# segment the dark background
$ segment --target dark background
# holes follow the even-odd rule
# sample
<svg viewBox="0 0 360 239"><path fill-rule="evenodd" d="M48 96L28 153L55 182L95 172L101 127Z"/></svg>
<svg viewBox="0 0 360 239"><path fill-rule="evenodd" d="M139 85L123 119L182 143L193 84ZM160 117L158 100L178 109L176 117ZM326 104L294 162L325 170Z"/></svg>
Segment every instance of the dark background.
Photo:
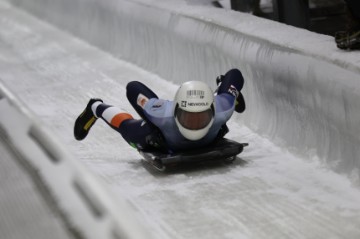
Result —
<svg viewBox="0 0 360 239"><path fill-rule="evenodd" d="M345 8L345 4L343 0L272 0L262 5L260 0L231 0L231 8L234 10L251 13L257 16L269 19L309 30L314 32L334 36L335 32L346 29L347 20ZM214 1L212 5L219 7L223 7L221 2Z"/></svg>

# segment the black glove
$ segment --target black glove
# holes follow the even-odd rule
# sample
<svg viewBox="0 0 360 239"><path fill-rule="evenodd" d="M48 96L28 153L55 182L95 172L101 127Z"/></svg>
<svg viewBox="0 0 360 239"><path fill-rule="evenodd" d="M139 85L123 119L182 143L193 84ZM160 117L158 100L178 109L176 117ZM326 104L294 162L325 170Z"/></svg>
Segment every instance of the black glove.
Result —
<svg viewBox="0 0 360 239"><path fill-rule="evenodd" d="M219 75L216 79L216 83L217 87L214 93L217 93L220 85L224 78L224 75Z"/></svg>
<svg viewBox="0 0 360 239"><path fill-rule="evenodd" d="M216 79L216 84L218 87L224 78L224 75L219 75Z"/></svg>
<svg viewBox="0 0 360 239"><path fill-rule="evenodd" d="M245 101L243 96L241 92L239 92L239 94L236 99L235 104L235 111L239 113L240 113L244 112L246 107L245 105Z"/></svg>

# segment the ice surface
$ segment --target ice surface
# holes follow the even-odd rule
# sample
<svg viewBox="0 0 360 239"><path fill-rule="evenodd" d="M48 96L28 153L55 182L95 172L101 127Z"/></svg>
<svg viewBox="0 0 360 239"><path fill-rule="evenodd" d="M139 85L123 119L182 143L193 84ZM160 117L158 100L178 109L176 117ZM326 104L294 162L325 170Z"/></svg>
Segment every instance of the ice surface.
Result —
<svg viewBox="0 0 360 239"><path fill-rule="evenodd" d="M212 164L193 168L184 168L170 174L161 174L154 172L141 162L139 154L123 141L120 136L101 121L97 122L85 141L79 143L73 139L72 129L75 118L83 109L89 97L101 97L105 102L119 106L135 115L125 96L125 84L132 80L142 81L162 97L171 99L178 85L127 62L117 59L26 14L0 4L0 78L39 118L76 156L90 170L109 186L114 199L124 198L133 205L136 214L156 238L340 238L358 238L360 234L359 224L360 220L360 193L347 178L329 170L318 160L296 157L285 148L281 148L272 143L273 139L260 136L242 123L254 118L246 114L235 117L229 122L230 130L229 138L250 144L233 165ZM263 61L264 72L254 71L246 62L244 69L248 78L258 83L249 82L245 92L251 114L258 114L260 122L265 117L261 111L273 105L255 101L263 94L274 94L277 104L285 106L290 103L280 99L298 100L304 97L292 92L292 98L281 98L288 88L279 88L278 92L267 92L261 86L259 79L276 64L283 64L276 55L281 53L264 46L264 50L258 54L273 56L274 64L267 68ZM205 74L205 65L196 65L196 61L181 62L180 69L185 71L186 64L194 64L201 69L196 77L214 79L217 72L232 65L229 59L223 58L207 66L211 67L219 62L220 68L210 70ZM273 137L280 124L286 125L290 122L272 122L269 114L269 128L275 130L267 133ZM315 81L316 91L328 91L332 85L343 84L333 82L327 86ZM249 51L248 56L258 53L252 47L257 44L247 40L243 49ZM213 56L224 56L205 47L205 52ZM305 59L311 61L310 57L296 55L292 60ZM260 125L257 121L252 121L253 129ZM301 72L304 68L299 65L295 72ZM267 84L277 84L271 77ZM283 71L289 71L284 62ZM196 46L202 48L203 41ZM249 61L257 60L254 55ZM279 78L286 83L286 77ZM191 48L196 56L196 48ZM330 74L338 74L336 69ZM274 114L282 113L275 110Z"/></svg>
<svg viewBox="0 0 360 239"><path fill-rule="evenodd" d="M333 38L241 13L206 6L190 5L184 1L170 0L135 0L121 1L109 0L101 1L87 0L84 6L81 1L64 0L60 1L46 0L46 11L41 3L21 0L12 0L13 3L23 7L40 17L47 20L117 57L127 60L157 74L163 78L178 84L184 81L192 79L204 81L214 86L214 77L233 67L239 68L243 73L246 82L243 93L247 102L247 112L236 119L258 133L272 139L273 142L303 157L319 159L337 172L347 174L355 184L360 184L360 147L360 127L360 91L358 82L360 71L360 59L357 52L345 52L336 48Z"/></svg>

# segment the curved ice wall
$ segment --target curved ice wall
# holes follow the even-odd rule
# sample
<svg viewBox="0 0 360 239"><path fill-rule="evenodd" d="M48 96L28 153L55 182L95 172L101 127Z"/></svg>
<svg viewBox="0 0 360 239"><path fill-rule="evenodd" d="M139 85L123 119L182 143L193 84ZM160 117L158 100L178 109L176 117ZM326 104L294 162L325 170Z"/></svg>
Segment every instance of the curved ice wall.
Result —
<svg viewBox="0 0 360 239"><path fill-rule="evenodd" d="M207 7L191 6L177 0L15 0L11 0L12 3L114 55L132 62L169 80L178 83L191 79L206 81L214 86L214 77L233 67L237 67L242 71L246 81L244 92L247 104L247 112L237 117L240 122L291 150L305 157L317 157L338 172L347 174L355 182L359 182L360 156L360 91L358 81L360 81L360 57L358 52L344 52L337 50L332 38L240 13Z"/></svg>

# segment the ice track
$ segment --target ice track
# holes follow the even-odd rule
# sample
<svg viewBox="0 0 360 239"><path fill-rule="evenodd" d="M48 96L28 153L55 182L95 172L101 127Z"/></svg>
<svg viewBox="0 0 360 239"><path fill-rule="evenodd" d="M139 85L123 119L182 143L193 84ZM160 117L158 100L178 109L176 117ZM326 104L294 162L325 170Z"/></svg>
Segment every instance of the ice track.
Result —
<svg viewBox="0 0 360 239"><path fill-rule="evenodd" d="M156 173L141 162L139 154L122 140L119 134L111 130L102 122L98 121L86 140L78 142L73 139L72 132L73 122L86 104L89 97L100 97L106 102L120 107L136 115L125 97L125 87L128 81L137 80L143 82L151 88L161 97L172 98L177 86L129 63L116 59L53 27L7 5L0 2L0 77L6 86L39 117L40 121L48 127L90 171L109 186L115 198L124 198L132 204L139 219L155 238L275 238L347 238L354 239L360 237L360 193L358 189L353 188L348 179L328 170L316 160L298 158L283 150L234 121L229 122L231 131L228 137L241 142L247 142L251 145L246 148L235 163L231 165L213 164L181 169L171 173Z"/></svg>

